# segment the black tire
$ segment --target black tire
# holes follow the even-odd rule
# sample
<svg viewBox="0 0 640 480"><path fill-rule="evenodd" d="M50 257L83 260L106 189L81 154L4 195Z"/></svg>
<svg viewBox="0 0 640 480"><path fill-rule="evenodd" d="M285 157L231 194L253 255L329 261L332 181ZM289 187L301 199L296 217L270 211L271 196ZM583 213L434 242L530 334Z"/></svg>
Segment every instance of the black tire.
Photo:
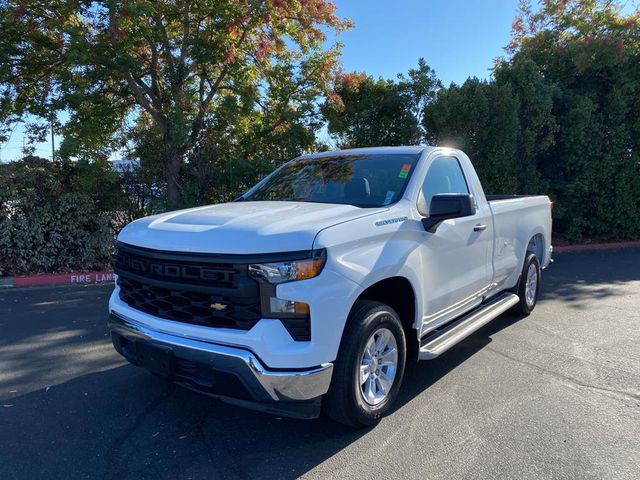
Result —
<svg viewBox="0 0 640 480"><path fill-rule="evenodd" d="M527 252L517 289L517 294L520 299L519 303L514 306L514 311L524 315L529 315L536 306L540 290L541 270L539 262L536 256L533 252ZM536 272L536 287L532 302L527 300L526 292L527 288L527 280L529 269L533 264Z"/></svg>
<svg viewBox="0 0 640 480"><path fill-rule="evenodd" d="M358 301L353 307L346 324L337 358L334 367L330 388L323 400L323 412L337 422L350 426L360 428L375 425L391 408L397 396L403 377L406 360L406 341L404 331L399 316L392 308L382 303L373 301ZM385 397L376 406L367 403L361 390L360 377L361 360L368 340L383 327L393 334L397 348L397 363L392 385Z"/></svg>

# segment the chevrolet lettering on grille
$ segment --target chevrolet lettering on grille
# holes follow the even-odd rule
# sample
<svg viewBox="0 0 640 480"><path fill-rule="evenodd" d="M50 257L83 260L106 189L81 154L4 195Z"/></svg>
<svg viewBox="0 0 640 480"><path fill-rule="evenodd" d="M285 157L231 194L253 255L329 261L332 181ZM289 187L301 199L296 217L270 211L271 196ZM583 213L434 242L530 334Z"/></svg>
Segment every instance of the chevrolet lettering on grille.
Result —
<svg viewBox="0 0 640 480"><path fill-rule="evenodd" d="M122 255L120 258L124 267L131 271L175 279L194 280L203 280L225 282L231 282L231 272L211 268L183 265L176 265L154 262Z"/></svg>

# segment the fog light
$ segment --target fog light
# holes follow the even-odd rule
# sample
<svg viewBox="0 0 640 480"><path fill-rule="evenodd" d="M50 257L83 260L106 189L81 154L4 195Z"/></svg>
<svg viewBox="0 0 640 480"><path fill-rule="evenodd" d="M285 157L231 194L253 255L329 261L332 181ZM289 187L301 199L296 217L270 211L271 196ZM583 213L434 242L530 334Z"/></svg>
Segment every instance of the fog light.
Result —
<svg viewBox="0 0 640 480"><path fill-rule="evenodd" d="M270 309L272 313L284 313L293 315L308 316L309 314L309 305L305 303L282 299L274 297L270 297Z"/></svg>

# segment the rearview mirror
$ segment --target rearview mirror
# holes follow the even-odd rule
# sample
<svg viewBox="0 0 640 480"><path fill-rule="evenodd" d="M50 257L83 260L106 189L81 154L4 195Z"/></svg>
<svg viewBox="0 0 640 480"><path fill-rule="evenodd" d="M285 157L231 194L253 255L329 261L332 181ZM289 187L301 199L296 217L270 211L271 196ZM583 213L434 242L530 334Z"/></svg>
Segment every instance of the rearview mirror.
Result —
<svg viewBox="0 0 640 480"><path fill-rule="evenodd" d="M433 196L429 208L429 216L422 219L423 227L431 233L435 232L439 224L445 220L450 219L464 217L474 215L476 211L475 202L472 195L468 194L454 193L448 193L446 194L440 194Z"/></svg>

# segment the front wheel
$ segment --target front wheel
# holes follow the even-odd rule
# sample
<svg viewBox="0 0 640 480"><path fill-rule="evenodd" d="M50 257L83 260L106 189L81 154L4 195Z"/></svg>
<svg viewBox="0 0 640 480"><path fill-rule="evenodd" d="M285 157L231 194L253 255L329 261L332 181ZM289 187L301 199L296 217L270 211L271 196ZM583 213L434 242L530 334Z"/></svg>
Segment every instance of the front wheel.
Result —
<svg viewBox="0 0 640 480"><path fill-rule="evenodd" d="M323 410L331 418L348 426L361 427L375 425L388 412L397 396L403 376L406 359L406 341L401 322L396 312L390 307L382 303L371 301L358 301L349 316L334 369L330 389L323 401Z"/></svg>

